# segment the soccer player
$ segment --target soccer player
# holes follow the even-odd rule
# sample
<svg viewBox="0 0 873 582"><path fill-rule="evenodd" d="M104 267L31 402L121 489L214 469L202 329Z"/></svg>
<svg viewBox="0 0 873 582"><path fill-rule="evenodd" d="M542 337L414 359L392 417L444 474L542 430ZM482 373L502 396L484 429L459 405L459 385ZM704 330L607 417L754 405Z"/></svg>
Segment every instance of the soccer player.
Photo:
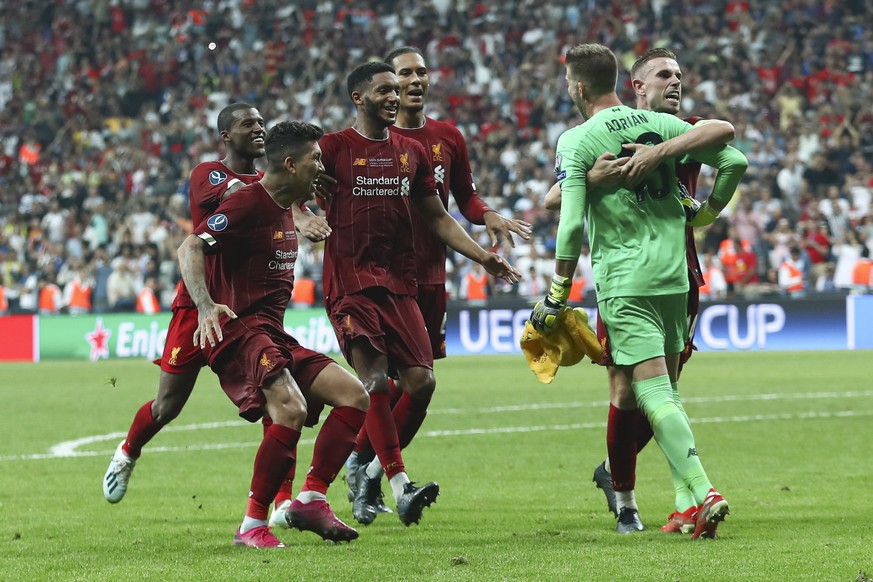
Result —
<svg viewBox="0 0 873 582"><path fill-rule="evenodd" d="M614 364L632 386L636 401L648 418L660 448L693 495L698 511L692 538L715 537L718 524L729 512L728 502L712 486L698 457L688 419L676 402L679 360L687 335L688 266L685 257L686 208L675 175L676 142L665 141L690 131L691 125L668 114L634 110L622 105L615 91L618 65L614 54L602 45L586 44L570 48L565 59L568 92L586 122L561 134L556 151L556 175L562 190L561 219L558 229L555 273L549 295L535 306L530 318L536 328L549 334L565 304L584 235L584 223L587 214L599 311L607 330ZM743 155L728 145L695 153L696 158L719 169L711 197L688 214L693 226L710 225L732 196L748 164ZM605 188L588 188L585 175L602 152L633 153L641 144L654 144L647 151L648 161L662 160L649 171L637 173L633 157L621 168L626 177L621 185Z"/></svg>
<svg viewBox="0 0 873 582"><path fill-rule="evenodd" d="M125 440L119 444L103 479L104 497L113 504L121 501L125 495L134 466L144 447L163 427L178 416L191 394L200 370L207 363L198 346L193 345L191 339L197 327L197 312L184 283L180 281L172 307L172 315L162 356L157 362L161 369L157 396L141 406L135 415ZM189 182L189 202L193 226L199 224L218 207L219 203L240 188L261 178L262 174L255 168L255 160L264 156L264 138L266 134L264 121L258 110L248 103L236 102L222 109L218 116L217 127L227 152L222 160L200 163L192 171Z"/></svg>
<svg viewBox="0 0 873 582"><path fill-rule="evenodd" d="M183 243L178 253L183 278L198 312L198 326L194 336L229 398L238 406L240 416L252 422L267 413L272 419L256 455L246 515L234 538L234 544L260 548L285 546L271 533L267 520L268 507L295 461L294 453L303 425L313 426L324 403L334 407L316 438L312 463L301 493L285 514L290 525L336 542L356 539L359 533L339 520L326 502L326 491L351 451L366 414L369 398L359 380L326 356L303 347L282 328L285 310L290 301L298 246L291 206L312 197L315 180L323 169L318 141L324 133L318 126L299 122L280 122L270 129L264 142L268 166L262 178L223 202ZM212 278L206 282L205 254L215 255Z"/></svg>
<svg viewBox="0 0 873 582"><path fill-rule="evenodd" d="M433 168L433 175L442 204L448 209L450 191L461 213L473 224L485 225L493 248L504 238L514 247L513 232L526 241L530 238L530 224L524 221L505 218L487 206L478 195L473 179L466 143L460 131L454 125L425 116L424 112L429 86L428 71L423 54L417 47L405 46L391 51L384 60L395 69L400 86L400 96L396 121L388 131L416 140L423 145ZM417 292L416 301L424 319L434 360L446 357L445 337L446 313L446 247L444 242L430 230L424 217L414 212L413 227L415 238ZM356 473L361 464L369 463L375 455L365 429L359 437L356 449L346 466L346 479L350 487L350 501L356 492ZM391 377L392 408L412 397ZM401 434L401 450L408 444Z"/></svg>
<svg viewBox="0 0 873 582"><path fill-rule="evenodd" d="M652 437L651 427L644 414L637 407L632 387L624 375L615 368L610 353L608 338L602 320L598 317L597 334L604 348L604 358L598 363L607 366L610 391L610 405L607 426L608 458L595 469L593 480L605 493L610 511L617 515L617 532L628 533L643 529L634 495L636 457ZM631 75L638 109L677 114L680 108L682 73L674 53L664 48L654 48L643 54L632 66ZM686 227L686 253L689 281L688 308L688 335L681 355L678 374L692 354L694 329L699 306L699 288L703 283L692 228ZM696 509L692 495L676 472L671 469L676 493L676 510L669 517L662 531L677 533L690 533L694 530ZM695 145L695 149L727 143L734 137L733 127L728 122L691 117L685 120L699 127L707 123L706 132ZM589 187L605 185L619 177L621 166L631 158L608 155L600 157L586 178ZM692 158L676 164L677 178L693 199L701 164ZM546 197L546 206L551 209L560 209L560 186L556 184ZM677 394L676 403L684 411Z"/></svg>
<svg viewBox="0 0 873 582"><path fill-rule="evenodd" d="M192 344L191 339L197 324L197 312L184 283L180 280L172 307L172 315L162 357L155 361L161 368L157 397L142 405L136 413L125 440L120 443L111 460L103 480L104 497L113 504L121 501L126 493L132 472L144 446L167 424L178 416L191 394L200 370L207 363L198 347ZM264 156L264 138L266 134L264 120L257 108L245 102L235 102L222 109L217 118L217 127L227 152L222 160L200 163L193 169L189 181L189 201L192 223L197 226L218 207L219 203L230 196L243 186L260 179L263 174L255 168L255 161ZM300 233L315 242L324 239L329 233L326 221L309 213L298 218L295 223ZM292 473L283 485L283 489L276 501L279 508L290 505ZM269 418L265 416L264 424L269 426ZM277 520L283 517L277 512Z"/></svg>
<svg viewBox="0 0 873 582"><path fill-rule="evenodd" d="M377 457L359 469L353 511L356 520L367 525L375 519L382 471L387 475L401 522L407 526L420 520L423 509L433 503L440 489L434 481L418 487L409 481L400 448L410 442L422 424L435 387L432 350L422 315L415 301L417 273L413 213L418 212L443 243L485 267L492 274L515 284L520 274L497 255L480 248L448 213L439 196L427 152L420 143L387 130L396 120L401 88L392 66L372 61L356 68L347 77L347 90L358 112L352 128L326 135L321 141L325 172L337 179L335 193L326 206L328 223L333 232L325 246L324 277L325 305L344 355L364 384L371 398L365 427ZM396 370L405 394L392 410L388 379L388 369Z"/></svg>

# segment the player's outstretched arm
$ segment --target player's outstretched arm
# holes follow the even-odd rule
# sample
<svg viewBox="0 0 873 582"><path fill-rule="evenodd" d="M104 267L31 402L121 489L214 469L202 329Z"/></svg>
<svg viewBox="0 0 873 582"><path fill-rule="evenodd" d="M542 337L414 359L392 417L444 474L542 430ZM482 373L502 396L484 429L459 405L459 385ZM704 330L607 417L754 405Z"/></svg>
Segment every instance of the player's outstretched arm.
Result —
<svg viewBox="0 0 873 582"><path fill-rule="evenodd" d="M728 122L719 120L701 120L688 131L680 135L653 146L641 144L623 144L624 149L632 151L633 155L621 170L627 185L632 187L637 185L653 170L663 162L665 158L678 158L712 147L724 145L733 140L735 136L734 126Z"/></svg>
<svg viewBox="0 0 873 582"><path fill-rule="evenodd" d="M621 168L631 160L628 156L619 158L611 152L605 152L598 157L592 167L586 174L586 182L587 188L592 189L614 186L620 184L623 178ZM560 210L562 197L560 183L555 183L546 195L544 201L545 208L549 210Z"/></svg>
<svg viewBox="0 0 873 582"><path fill-rule="evenodd" d="M206 284L204 252L205 242L196 235L189 235L178 248L178 259L183 280L191 297L198 309L198 329L194 332L193 343L204 349L207 340L213 347L223 339L219 320L222 315L227 315L232 318L236 318L235 314L227 305L215 304L210 295Z"/></svg>
<svg viewBox="0 0 873 582"><path fill-rule="evenodd" d="M482 265L489 274L500 278L510 283L517 283L522 275L500 256L483 250L447 212L438 196L412 197L416 211L423 216L430 227L439 238L448 246L468 258Z"/></svg>

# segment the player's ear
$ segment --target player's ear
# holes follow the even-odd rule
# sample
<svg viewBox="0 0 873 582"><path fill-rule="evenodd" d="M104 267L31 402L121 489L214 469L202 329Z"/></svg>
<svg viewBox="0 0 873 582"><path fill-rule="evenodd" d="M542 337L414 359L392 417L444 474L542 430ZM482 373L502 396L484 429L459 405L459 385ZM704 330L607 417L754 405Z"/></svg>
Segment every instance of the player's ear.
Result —
<svg viewBox="0 0 873 582"><path fill-rule="evenodd" d="M643 80L637 79L632 79L632 86L636 95L640 95L641 96L645 95L644 84Z"/></svg>
<svg viewBox="0 0 873 582"><path fill-rule="evenodd" d="M363 96L361 92L357 91L353 91L351 96L352 100L355 105L359 105L363 104Z"/></svg>
<svg viewBox="0 0 873 582"><path fill-rule="evenodd" d="M284 159L284 166L286 170L293 174L296 174L296 162L294 156L286 156Z"/></svg>

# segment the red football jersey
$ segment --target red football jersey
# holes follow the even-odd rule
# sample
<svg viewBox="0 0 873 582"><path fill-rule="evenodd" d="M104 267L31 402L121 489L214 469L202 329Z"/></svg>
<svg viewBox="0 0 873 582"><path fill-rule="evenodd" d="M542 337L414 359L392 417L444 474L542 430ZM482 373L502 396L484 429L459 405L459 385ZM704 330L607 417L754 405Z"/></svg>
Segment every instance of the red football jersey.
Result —
<svg viewBox="0 0 873 582"><path fill-rule="evenodd" d="M689 279L692 284L696 284L699 287L705 284L696 249L696 245L692 227L686 227L686 257L689 268ZM677 163L676 168L677 178L686 188L692 198L696 197L696 187L701 167L701 163L691 159L684 163ZM698 117L689 117L684 120L693 125L703 118Z"/></svg>
<svg viewBox="0 0 873 582"><path fill-rule="evenodd" d="M189 182L189 203L193 227L198 226L206 217L214 212L219 205L226 190L237 181L249 184L258 180L262 177L263 173L259 171L253 174L238 174L232 171L220 161L212 161L199 164L192 170ZM182 281L177 286L177 293L172 305L173 309L180 307L193 307L194 305ZM207 274L210 270L211 260L207 259Z"/></svg>
<svg viewBox="0 0 873 582"><path fill-rule="evenodd" d="M240 189L220 204L215 213L209 216L194 229L194 233L209 245L208 254L214 255L213 276L207 279L210 294L215 302L228 305L240 318L248 316L250 321L263 319L281 328L293 288L294 270L298 252L298 242L291 210L280 207L259 182L255 182Z"/></svg>
<svg viewBox="0 0 873 582"><path fill-rule="evenodd" d="M415 239L423 234L413 230L413 213L410 197L438 195L427 154L421 144L392 132L383 140L371 140L350 128L339 132L327 134L319 141L326 173L338 180L332 199L325 205L327 221L333 232L326 242L323 269L324 299L331 300L372 287L383 287L395 294L414 295L416 291Z"/></svg>
<svg viewBox="0 0 873 582"><path fill-rule="evenodd" d="M410 129L391 126L389 130L417 141L423 145L432 167L434 180L443 204L448 208L449 192L454 197L460 211L466 219L475 224L484 225L484 214L491 210L478 196L472 175L466 143L460 131L451 124L426 117L424 125L420 128ZM444 284L446 279L445 267L446 253L445 244L430 229L419 213L413 213L413 222L416 236L415 244L418 284Z"/></svg>

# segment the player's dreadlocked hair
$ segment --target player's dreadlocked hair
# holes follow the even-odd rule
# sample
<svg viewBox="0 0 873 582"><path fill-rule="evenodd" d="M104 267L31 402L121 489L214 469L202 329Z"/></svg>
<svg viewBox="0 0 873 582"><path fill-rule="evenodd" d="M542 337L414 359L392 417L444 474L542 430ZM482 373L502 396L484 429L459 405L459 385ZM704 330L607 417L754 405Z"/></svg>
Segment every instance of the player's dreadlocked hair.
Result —
<svg viewBox="0 0 873 582"><path fill-rule="evenodd" d="M270 167L282 166L286 157L297 157L303 154L312 142L316 142L324 135L324 131L317 125L298 121L284 121L276 124L268 130L265 140L266 159Z"/></svg>
<svg viewBox="0 0 873 582"><path fill-rule="evenodd" d="M658 58L666 58L676 60L676 54L665 48L653 48L648 50L635 61L631 69L631 79L638 79L639 72L645 64L651 60Z"/></svg>
<svg viewBox="0 0 873 582"><path fill-rule="evenodd" d="M384 62L372 61L358 66L347 76L347 89L350 99L353 93L360 90L361 86L371 81L374 75L385 72L395 73L394 67Z"/></svg>
<svg viewBox="0 0 873 582"><path fill-rule="evenodd" d="M217 123L217 128L219 132L230 131L231 129L234 118L234 113L239 110L246 109L256 109L255 106L245 102L234 102L221 110L218 116Z"/></svg>

